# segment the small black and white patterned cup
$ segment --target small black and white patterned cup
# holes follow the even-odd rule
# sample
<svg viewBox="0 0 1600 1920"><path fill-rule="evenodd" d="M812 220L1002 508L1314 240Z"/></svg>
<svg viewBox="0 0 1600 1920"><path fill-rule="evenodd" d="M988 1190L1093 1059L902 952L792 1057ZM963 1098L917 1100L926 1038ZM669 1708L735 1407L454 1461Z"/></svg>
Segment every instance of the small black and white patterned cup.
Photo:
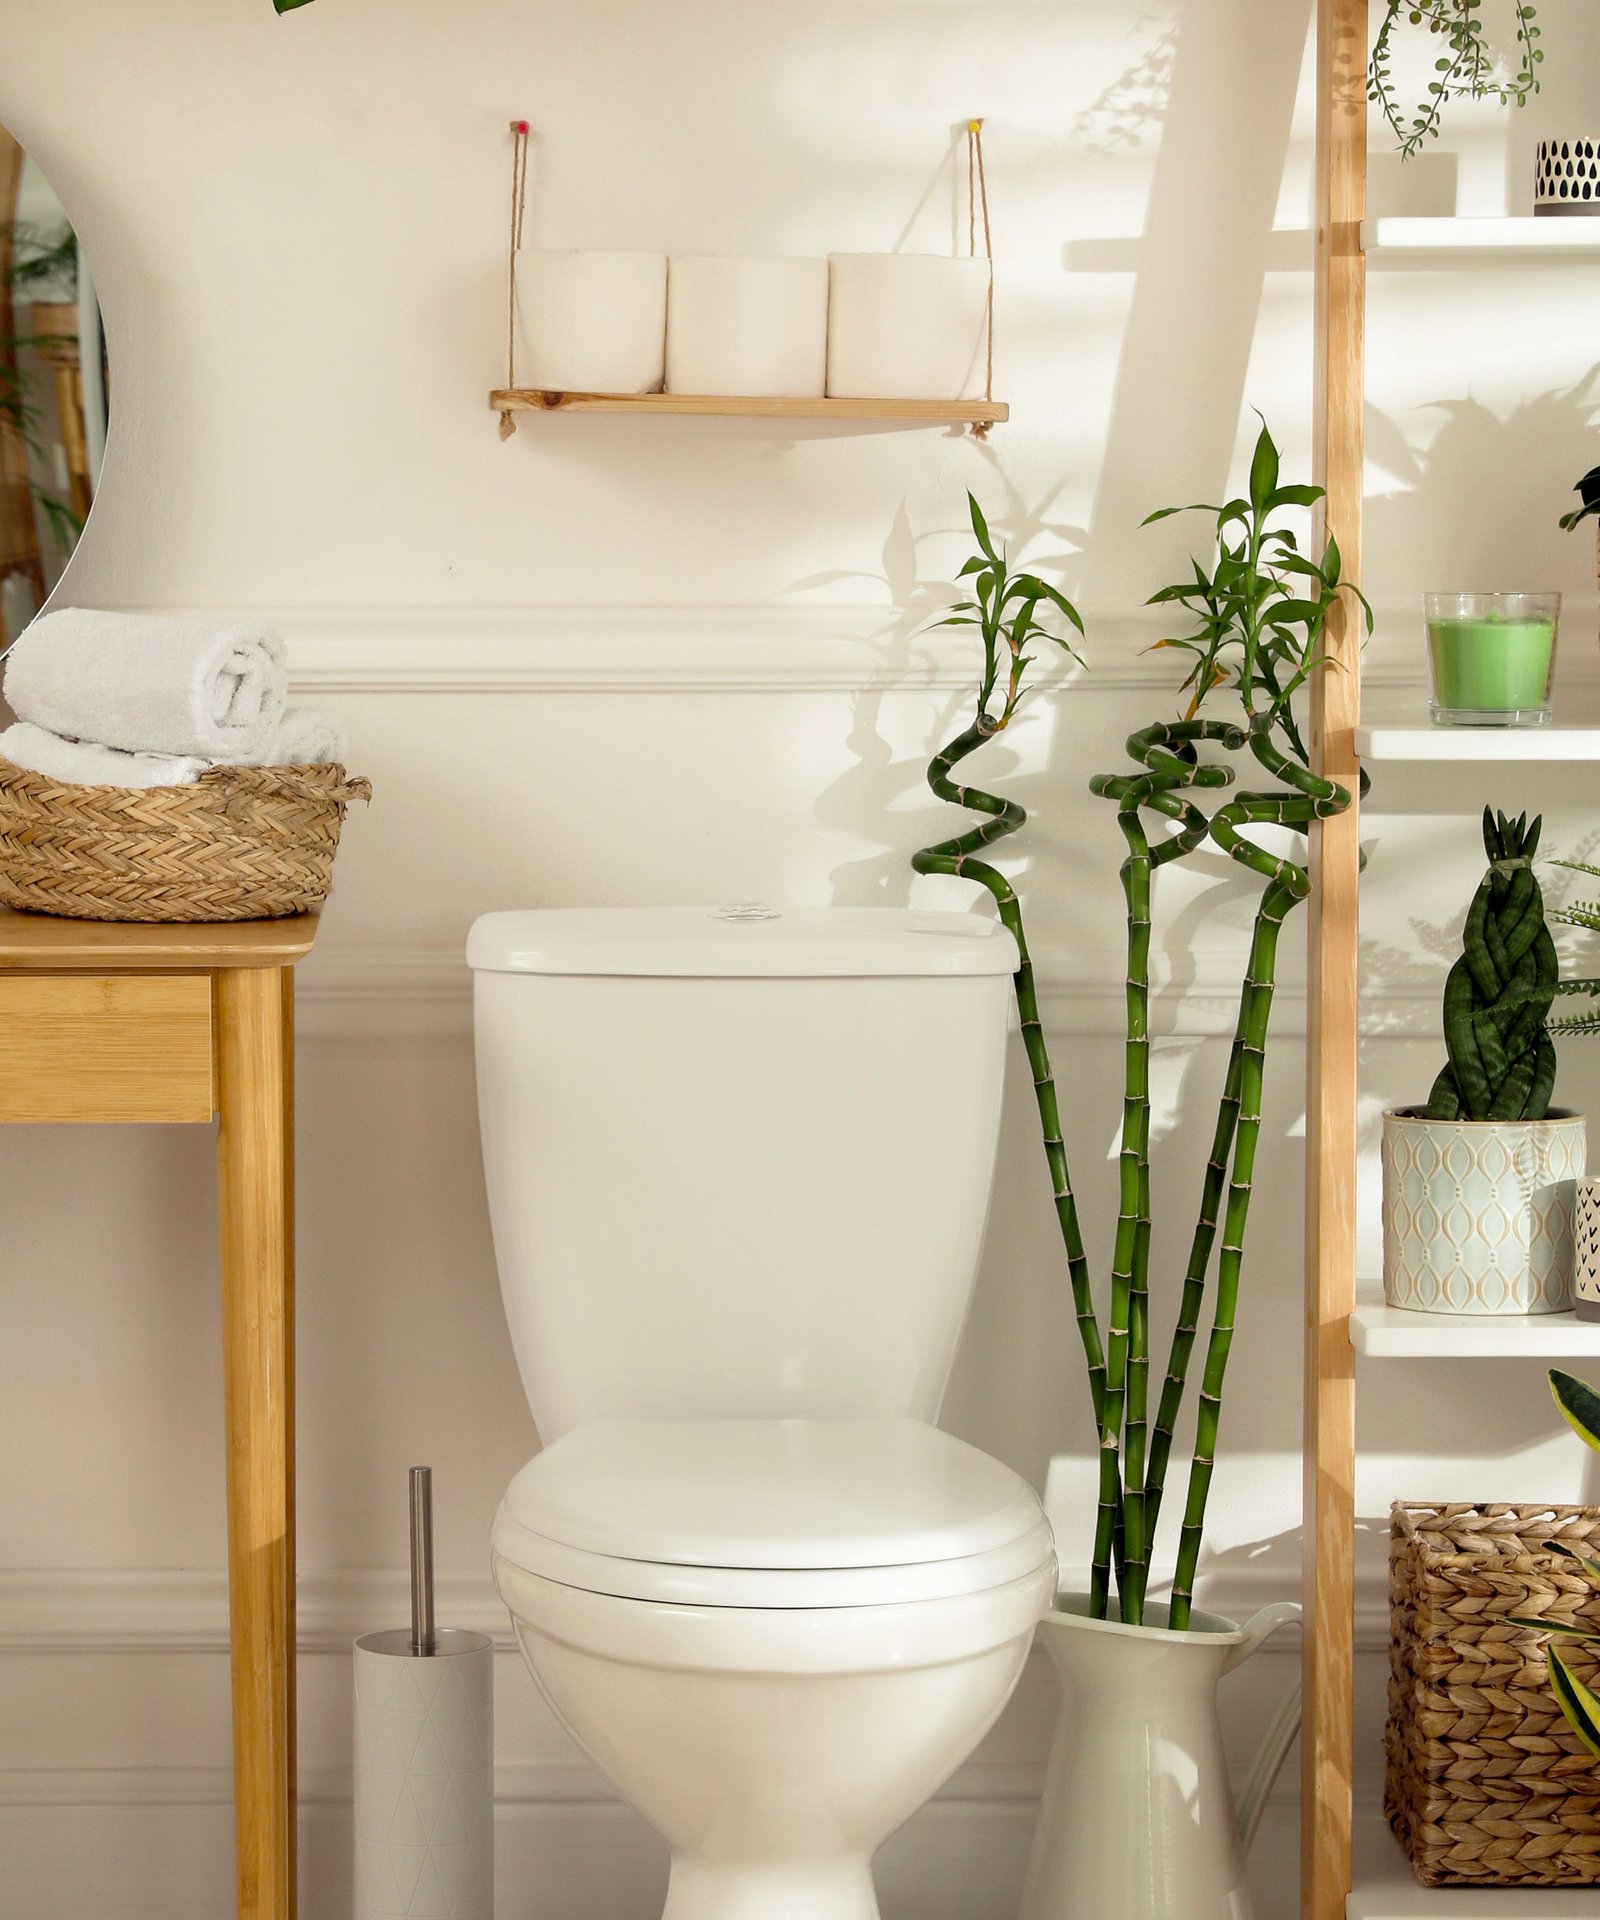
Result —
<svg viewBox="0 0 1600 1920"><path fill-rule="evenodd" d="M1577 1318L1600 1323L1600 1177L1580 1181L1576 1191L1574 1301Z"/></svg>
<svg viewBox="0 0 1600 1920"><path fill-rule="evenodd" d="M1581 136L1541 140L1537 151L1534 202L1534 213L1539 216L1600 215L1600 132Z"/></svg>

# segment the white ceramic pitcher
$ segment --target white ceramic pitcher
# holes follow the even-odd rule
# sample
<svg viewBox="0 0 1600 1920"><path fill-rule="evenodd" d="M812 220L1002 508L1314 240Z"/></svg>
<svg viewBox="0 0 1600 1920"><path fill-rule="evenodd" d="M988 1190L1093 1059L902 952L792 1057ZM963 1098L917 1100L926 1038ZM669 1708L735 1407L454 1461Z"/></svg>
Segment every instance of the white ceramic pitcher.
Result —
<svg viewBox="0 0 1600 1920"><path fill-rule="evenodd" d="M1167 1630L1165 1606L1148 1606L1149 1627L1090 1619L1086 1600L1064 1596L1039 1625L1040 1640L1061 1679L1063 1696L1027 1878L1021 1920L1254 1920L1245 1879L1245 1857L1273 1781L1300 1726L1298 1682L1265 1735L1237 1811L1231 1793L1216 1706L1216 1686L1279 1629L1301 1618L1297 1602L1271 1604L1243 1626L1196 1609L1186 1632Z"/></svg>

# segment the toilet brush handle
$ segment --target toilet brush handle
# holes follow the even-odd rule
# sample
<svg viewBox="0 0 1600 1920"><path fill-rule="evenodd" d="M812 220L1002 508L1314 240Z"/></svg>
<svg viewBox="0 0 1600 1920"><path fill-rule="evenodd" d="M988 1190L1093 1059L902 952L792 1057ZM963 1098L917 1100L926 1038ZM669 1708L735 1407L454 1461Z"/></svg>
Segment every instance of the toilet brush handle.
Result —
<svg viewBox="0 0 1600 1920"><path fill-rule="evenodd" d="M434 1590L431 1467L421 1466L410 1469L411 1601L412 1652L418 1656L432 1656L436 1651Z"/></svg>

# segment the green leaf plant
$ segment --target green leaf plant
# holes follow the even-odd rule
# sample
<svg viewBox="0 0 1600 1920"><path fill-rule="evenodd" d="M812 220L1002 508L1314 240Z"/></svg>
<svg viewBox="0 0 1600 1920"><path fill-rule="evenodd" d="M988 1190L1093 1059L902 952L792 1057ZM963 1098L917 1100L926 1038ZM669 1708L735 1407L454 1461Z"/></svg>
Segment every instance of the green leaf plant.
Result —
<svg viewBox="0 0 1600 1920"><path fill-rule="evenodd" d="M1561 517L1559 524L1563 530L1573 530L1586 519L1600 518L1600 466L1596 466L1583 475L1573 488L1580 496L1580 505Z"/></svg>
<svg viewBox="0 0 1600 1920"><path fill-rule="evenodd" d="M1368 73L1368 99L1379 106L1396 139L1403 158L1412 158L1427 141L1438 136L1446 103L1455 98L1491 99L1520 107L1540 89L1539 68L1544 60L1536 9L1530 0L1514 0L1513 27L1514 68L1501 64L1489 42L1482 0L1387 0L1374 43ZM1423 29L1438 41L1433 80L1428 82L1422 99L1414 107L1401 101L1393 71L1394 45L1407 28Z"/></svg>
<svg viewBox="0 0 1600 1920"><path fill-rule="evenodd" d="M1600 1699L1572 1670L1555 1643L1547 1648L1547 1667L1553 1693L1574 1733L1595 1758L1600 1760ZM1600 1393L1569 1373L1553 1368L1548 1376L1555 1402L1570 1426L1590 1448L1600 1453ZM1512 1616L1510 1624L1545 1635L1568 1646L1586 1644L1600 1646L1600 1631L1575 1624L1534 1616ZM1600 1589L1600 1562L1561 1542L1551 1541L1551 1547L1575 1562Z"/></svg>
<svg viewBox="0 0 1600 1920"><path fill-rule="evenodd" d="M1185 631L1156 644L1187 657L1180 716L1141 727L1126 742L1134 770L1093 777L1090 790L1113 803L1126 851L1120 871L1127 912L1126 1043L1119 1140L1119 1204L1109 1274L1097 1291L1075 1198L1020 904L1009 880L981 856L1027 820L1018 803L952 779L956 766L1012 723L1042 608L1083 629L1075 608L1035 575L1011 572L974 499L970 508L979 551L962 569L977 597L954 607L947 623L977 625L985 643L975 719L933 758L926 777L934 794L983 817L973 829L916 853L915 871L968 878L989 890L1021 953L1016 995L1098 1438L1099 1480L1090 1598L1093 1615L1142 1625L1152 1551L1209 1289L1212 1309L1199 1385L1195 1441L1178 1546L1168 1624L1183 1630L1189 1623L1243 1264L1280 926L1310 888L1306 865L1253 839L1250 828L1285 827L1301 832L1350 806L1349 789L1311 773L1294 699L1325 659L1326 627L1336 608L1354 598L1371 626L1366 604L1344 579L1333 539L1312 560L1277 517L1320 500L1319 488L1280 483L1278 450L1264 426L1254 449L1248 494L1218 506L1163 509L1151 521L1184 511L1206 512L1216 524L1213 559L1151 597L1151 605L1183 610ZM1205 850L1216 850L1262 882L1223 1088L1173 1323L1158 1405L1151 1423L1150 964L1154 876L1164 867ZM1203 807L1199 797L1231 789L1235 773L1218 755L1247 755L1270 782ZM1238 707L1235 718L1209 718L1201 706L1226 694Z"/></svg>

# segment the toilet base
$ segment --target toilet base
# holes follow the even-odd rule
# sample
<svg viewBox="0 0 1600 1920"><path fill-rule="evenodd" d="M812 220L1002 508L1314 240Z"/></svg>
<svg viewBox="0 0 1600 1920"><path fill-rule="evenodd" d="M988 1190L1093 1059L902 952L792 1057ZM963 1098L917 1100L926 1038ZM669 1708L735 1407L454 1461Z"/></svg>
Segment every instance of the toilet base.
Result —
<svg viewBox="0 0 1600 1920"><path fill-rule="evenodd" d="M674 1856L663 1920L788 1920L879 1920L879 1910L868 1860L851 1858L813 1862L779 1861L719 1861L682 1855Z"/></svg>

